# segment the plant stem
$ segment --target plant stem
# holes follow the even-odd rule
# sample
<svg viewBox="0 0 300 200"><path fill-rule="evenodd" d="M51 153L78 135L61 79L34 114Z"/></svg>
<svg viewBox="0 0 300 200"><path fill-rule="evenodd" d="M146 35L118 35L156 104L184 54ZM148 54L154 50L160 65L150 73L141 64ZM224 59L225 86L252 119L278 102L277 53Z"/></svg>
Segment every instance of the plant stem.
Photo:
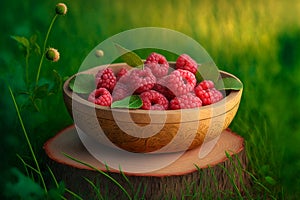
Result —
<svg viewBox="0 0 300 200"><path fill-rule="evenodd" d="M25 64L25 68L26 66L25 71L26 69L25 74L25 78L27 89L29 89L29 84L30 86L29 81L29 59L30 53L28 47L26 51Z"/></svg>
<svg viewBox="0 0 300 200"><path fill-rule="evenodd" d="M25 137L26 141L28 145L33 158L36 166L37 167L37 171L41 179L42 183L43 186L46 194L47 194L47 188L39 166L39 164L37 160L31 144L26 130L20 113L17 103L11 88L9 86L9 90L15 107L18 117L19 120Z"/></svg>
<svg viewBox="0 0 300 200"><path fill-rule="evenodd" d="M42 65L45 55L46 46L50 33L51 30L56 19L58 15L57 13L53 18L48 29L44 42L42 53L42 54L38 68L38 70L36 78L36 86L37 86L39 79L41 69Z"/></svg>

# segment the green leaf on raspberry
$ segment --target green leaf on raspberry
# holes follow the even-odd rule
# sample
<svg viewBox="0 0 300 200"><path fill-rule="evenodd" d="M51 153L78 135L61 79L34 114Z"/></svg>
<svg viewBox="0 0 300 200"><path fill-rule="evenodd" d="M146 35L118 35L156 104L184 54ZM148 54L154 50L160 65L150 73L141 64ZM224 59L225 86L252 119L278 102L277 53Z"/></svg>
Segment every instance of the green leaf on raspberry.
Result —
<svg viewBox="0 0 300 200"><path fill-rule="evenodd" d="M234 78L230 77L226 77L221 79L215 84L215 88L219 90L239 90L243 88L243 84L238 80Z"/></svg>
<svg viewBox="0 0 300 200"><path fill-rule="evenodd" d="M142 100L139 95L134 95L127 97L121 100L113 102L111 106L111 108L121 108L136 109L140 108L143 104Z"/></svg>
<svg viewBox="0 0 300 200"><path fill-rule="evenodd" d="M204 80L210 80L216 83L220 76L218 69L213 62L209 62L207 63L203 63L199 65L196 73L196 79L198 83Z"/></svg>
<svg viewBox="0 0 300 200"><path fill-rule="evenodd" d="M73 92L81 94L88 94L92 92L95 88L95 79L94 75L90 74L79 74L75 76L70 80L69 85L70 88ZM76 79L76 83L75 85L75 81Z"/></svg>
<svg viewBox="0 0 300 200"><path fill-rule="evenodd" d="M115 44L116 47L121 54L121 57L125 63L126 62L129 66L133 67L142 68L142 69L144 68L144 64L141 58L135 53L123 47L118 44Z"/></svg>
<svg viewBox="0 0 300 200"><path fill-rule="evenodd" d="M204 80L201 75L198 69L195 74L196 79L197 83L199 83L203 81Z"/></svg>

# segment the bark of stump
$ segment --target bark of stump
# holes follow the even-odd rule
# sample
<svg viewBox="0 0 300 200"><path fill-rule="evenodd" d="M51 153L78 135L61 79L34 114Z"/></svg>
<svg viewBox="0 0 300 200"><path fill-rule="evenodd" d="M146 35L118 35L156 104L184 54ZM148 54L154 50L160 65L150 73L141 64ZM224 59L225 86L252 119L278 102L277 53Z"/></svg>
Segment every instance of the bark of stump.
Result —
<svg viewBox="0 0 300 200"><path fill-rule="evenodd" d="M45 151L49 158L49 164L57 179L65 182L67 188L79 194L85 199L97 199L97 195L95 191L92 187L83 177L85 177L92 181L99 189L102 195L110 197L109 199L128 199L119 187L105 176L90 168L66 157L63 153L96 167L100 170L108 174L120 183L127 191L131 196L144 197L143 199L183 199L188 199L193 196L197 199L209 197L213 199L222 198L231 193L233 195L239 192L242 194L250 182L245 170L247 163L246 154L244 148L244 139L228 129L223 131L217 143L208 155L200 159L198 155L199 148L194 149L186 152L177 160L165 168L149 173L140 174L125 173L126 179L118 170L112 169L108 171L106 166L91 155L85 148L79 138L74 126L70 126L57 134L57 135L47 141L44 146Z"/></svg>

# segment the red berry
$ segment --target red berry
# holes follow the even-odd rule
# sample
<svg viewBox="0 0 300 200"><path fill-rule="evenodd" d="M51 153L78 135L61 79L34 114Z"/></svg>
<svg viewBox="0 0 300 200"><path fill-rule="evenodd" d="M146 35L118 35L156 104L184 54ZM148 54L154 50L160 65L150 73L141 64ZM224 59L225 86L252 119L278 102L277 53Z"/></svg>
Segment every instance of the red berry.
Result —
<svg viewBox="0 0 300 200"><path fill-rule="evenodd" d="M147 63L146 62L145 67L150 69L155 77L160 78L168 74L169 65L165 64L149 63Z"/></svg>
<svg viewBox="0 0 300 200"><path fill-rule="evenodd" d="M118 72L116 75L116 80L119 81L121 77L122 77L128 73L128 69L124 67L122 67Z"/></svg>
<svg viewBox="0 0 300 200"><path fill-rule="evenodd" d="M198 66L196 62L188 55L187 54L183 54L181 55L180 55L176 61L176 69L182 69L187 70L193 73L194 74L196 74L197 70L197 66Z"/></svg>
<svg viewBox="0 0 300 200"><path fill-rule="evenodd" d="M89 101L102 106L110 106L112 102L112 97L109 91L105 88L99 88L97 89L96 89L89 95L88 100Z"/></svg>
<svg viewBox="0 0 300 200"><path fill-rule="evenodd" d="M169 69L169 65L166 59L163 55L156 53L151 53L147 58L145 62L145 67L150 68L153 74L153 75L159 78L164 76L167 75Z"/></svg>
<svg viewBox="0 0 300 200"><path fill-rule="evenodd" d="M152 89L155 83L156 83L156 79L154 75L152 73L150 69L146 68L142 70L138 69L132 70L128 78L128 83L130 88L137 93L141 93L148 90Z"/></svg>
<svg viewBox="0 0 300 200"><path fill-rule="evenodd" d="M154 85L153 90L157 91L162 94L169 100L173 99L175 96L173 92L169 89L168 88L166 82L167 76L163 77L157 80L156 84Z"/></svg>
<svg viewBox="0 0 300 200"><path fill-rule="evenodd" d="M196 79L194 74L189 71L180 69L174 71L169 75L167 76L166 80L166 84L167 88L173 92L176 96L179 96L187 93L192 91L194 88L196 84Z"/></svg>
<svg viewBox="0 0 300 200"><path fill-rule="evenodd" d="M202 106L202 101L193 93L192 92L176 97L170 101L170 109L174 110L179 109L184 109L200 107Z"/></svg>
<svg viewBox="0 0 300 200"><path fill-rule="evenodd" d="M167 60L166 59L163 55L153 52L147 57L145 64L146 63L153 63L164 64L168 64Z"/></svg>
<svg viewBox="0 0 300 200"><path fill-rule="evenodd" d="M123 74L120 78L119 76L118 82L128 85L129 85L130 79L130 75L133 70L134 72L134 69L130 70L128 70L126 74Z"/></svg>
<svg viewBox="0 0 300 200"><path fill-rule="evenodd" d="M199 84L203 90L211 89L215 87L213 81L209 80L205 80L199 83Z"/></svg>
<svg viewBox="0 0 300 200"><path fill-rule="evenodd" d="M128 96L131 95L130 90L126 85L120 82L117 82L117 83L113 91L112 92L113 101L117 101L123 99Z"/></svg>
<svg viewBox="0 0 300 200"><path fill-rule="evenodd" d="M95 79L97 89L98 88L105 88L109 91L111 92L114 88L116 84L116 78L111 68L105 68L107 69L102 69L97 72Z"/></svg>
<svg viewBox="0 0 300 200"><path fill-rule="evenodd" d="M162 94L156 91L152 90L148 90L140 94L140 96L143 102L143 104L141 108L147 110L164 110L168 109L169 102L168 101Z"/></svg>
<svg viewBox="0 0 300 200"><path fill-rule="evenodd" d="M209 80L204 80L197 85L194 90L196 95L202 100L203 105L209 105L217 102L223 99L223 95L220 91L215 88L213 82Z"/></svg>

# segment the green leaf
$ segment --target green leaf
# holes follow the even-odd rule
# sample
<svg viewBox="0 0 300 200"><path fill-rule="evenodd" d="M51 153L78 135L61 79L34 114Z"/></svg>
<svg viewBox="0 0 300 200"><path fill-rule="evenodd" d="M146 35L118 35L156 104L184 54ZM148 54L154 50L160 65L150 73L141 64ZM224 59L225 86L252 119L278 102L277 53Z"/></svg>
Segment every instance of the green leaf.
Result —
<svg viewBox="0 0 300 200"><path fill-rule="evenodd" d="M38 86L34 89L33 94L34 99L38 98L41 99L47 96L48 96L49 89L49 85L50 84L46 83L40 86Z"/></svg>
<svg viewBox="0 0 300 200"><path fill-rule="evenodd" d="M195 75L197 82L198 83L202 82L204 80L199 71L200 70L197 70Z"/></svg>
<svg viewBox="0 0 300 200"><path fill-rule="evenodd" d="M4 194L8 199L32 199L30 200L37 199L42 199L44 196L44 191L40 185L22 173L16 168L12 168L10 172L11 176L11 180L16 180L13 182L8 182L8 181L5 183Z"/></svg>
<svg viewBox="0 0 300 200"><path fill-rule="evenodd" d="M91 93L95 88L95 79L94 75L90 74L79 74L75 76L70 80L69 86L72 91L76 93L85 94Z"/></svg>
<svg viewBox="0 0 300 200"><path fill-rule="evenodd" d="M62 78L59 73L55 70L53 70L53 73L54 79L52 87L50 91L50 93L55 94L59 92L62 87L62 82L63 82Z"/></svg>
<svg viewBox="0 0 300 200"><path fill-rule="evenodd" d="M225 77L227 78L223 78L218 81L215 85L216 89L221 90L239 90L243 88L243 84L238 80L234 78L230 77Z"/></svg>
<svg viewBox="0 0 300 200"><path fill-rule="evenodd" d="M42 54L41 53L41 49L37 42L37 35L35 34L30 37L30 41L33 51L38 55Z"/></svg>
<svg viewBox="0 0 300 200"><path fill-rule="evenodd" d="M116 47L121 54L121 57L125 63L126 62L129 66L133 67L144 68L144 64L141 58L135 53L119 45L120 44L115 44Z"/></svg>
<svg viewBox="0 0 300 200"><path fill-rule="evenodd" d="M132 96L127 97L121 100L113 102L111 106L111 108L121 108L136 109L140 108L143 104L141 99L140 96L136 95L132 95Z"/></svg>
<svg viewBox="0 0 300 200"><path fill-rule="evenodd" d="M57 199L61 199L61 198L64 194L66 190L66 188L64 182L60 182L56 188L50 188L50 190L48 190L48 192L47 196L49 200L54 199L52 200Z"/></svg>
<svg viewBox="0 0 300 200"><path fill-rule="evenodd" d="M216 83L220 76L220 74L217 67L216 66L213 62L208 62L210 63L205 63L198 65L198 69L196 73L196 76L197 82L200 82L205 79L206 80L210 80Z"/></svg>
<svg viewBox="0 0 300 200"><path fill-rule="evenodd" d="M275 179L271 178L273 177L267 176L265 178L266 182L272 185L275 185L276 183Z"/></svg>
<svg viewBox="0 0 300 200"><path fill-rule="evenodd" d="M34 52L39 55L41 55L41 50L40 46L36 43L34 43Z"/></svg>
<svg viewBox="0 0 300 200"><path fill-rule="evenodd" d="M18 43L27 49L30 49L30 44L29 40L25 37L17 36L11 36L11 38L18 42Z"/></svg>

